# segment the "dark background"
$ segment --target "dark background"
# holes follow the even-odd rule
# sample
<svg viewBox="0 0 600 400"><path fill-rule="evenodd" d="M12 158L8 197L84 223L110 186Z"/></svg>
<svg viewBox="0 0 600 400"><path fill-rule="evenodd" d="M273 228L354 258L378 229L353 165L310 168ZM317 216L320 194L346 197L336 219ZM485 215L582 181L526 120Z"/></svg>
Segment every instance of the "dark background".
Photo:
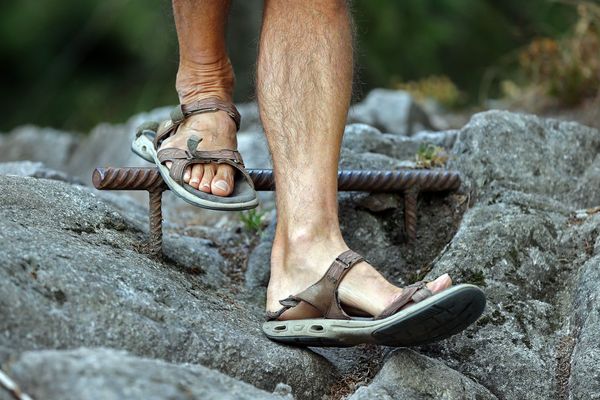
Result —
<svg viewBox="0 0 600 400"><path fill-rule="evenodd" d="M0 3L0 55L2 62L0 105L3 110L0 131L7 131L20 124L29 123L85 132L100 121L121 122L134 113L177 102L173 79L177 68L177 44L170 3L166 0L43 0L21 0ZM549 0L354 0L352 4L357 36L357 100L374 87L392 87L396 84L433 75L444 75L451 79L464 94L464 104L480 102L482 84L488 97L496 95L498 85L493 77L511 73L516 53L537 36L560 37L574 22L577 13L572 5ZM249 101L253 95L253 73L263 1L233 0L228 40L237 78L236 101Z"/></svg>

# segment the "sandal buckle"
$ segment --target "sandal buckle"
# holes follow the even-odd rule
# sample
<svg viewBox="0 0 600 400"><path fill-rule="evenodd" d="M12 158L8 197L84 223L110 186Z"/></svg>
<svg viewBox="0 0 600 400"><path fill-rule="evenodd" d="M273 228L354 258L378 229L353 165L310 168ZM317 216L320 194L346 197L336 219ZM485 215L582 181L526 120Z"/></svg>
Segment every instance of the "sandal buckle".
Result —
<svg viewBox="0 0 600 400"><path fill-rule="evenodd" d="M341 264L343 268L343 269L347 269L351 266L350 265L349 263L342 260L338 257L336 257L335 261Z"/></svg>

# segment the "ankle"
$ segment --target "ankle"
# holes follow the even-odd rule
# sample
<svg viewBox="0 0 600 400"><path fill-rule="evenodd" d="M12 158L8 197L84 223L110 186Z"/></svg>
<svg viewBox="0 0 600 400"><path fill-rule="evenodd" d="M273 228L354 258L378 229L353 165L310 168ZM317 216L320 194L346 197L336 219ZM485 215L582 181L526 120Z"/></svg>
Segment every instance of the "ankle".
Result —
<svg viewBox="0 0 600 400"><path fill-rule="evenodd" d="M305 225L292 227L286 226L278 223L275 235L273 247L278 248L280 247L294 249L298 248L301 249L310 248L318 244L325 244L335 246L346 246L338 225L334 224Z"/></svg>
<svg viewBox="0 0 600 400"><path fill-rule="evenodd" d="M348 247L342 237L339 227L335 228L330 228L326 226L320 227L296 227L292 229L288 229L278 226L273 243L271 262L273 270L277 270L284 273L292 270L295 272L305 272L309 270L320 269L329 265L338 254L348 249Z"/></svg>
<svg viewBox="0 0 600 400"><path fill-rule="evenodd" d="M234 121L225 111L216 111L214 112L200 113L189 116L183 123L182 127L186 130L193 132L199 132L203 138L204 144L214 143L222 146L224 140L228 146L233 146L237 148L237 129Z"/></svg>
<svg viewBox="0 0 600 400"><path fill-rule="evenodd" d="M223 58L208 62L200 62L185 60L180 60L179 68L176 79L176 88L181 104L187 104L210 97L216 97L224 101L232 101L235 78L232 66L228 58Z"/></svg>

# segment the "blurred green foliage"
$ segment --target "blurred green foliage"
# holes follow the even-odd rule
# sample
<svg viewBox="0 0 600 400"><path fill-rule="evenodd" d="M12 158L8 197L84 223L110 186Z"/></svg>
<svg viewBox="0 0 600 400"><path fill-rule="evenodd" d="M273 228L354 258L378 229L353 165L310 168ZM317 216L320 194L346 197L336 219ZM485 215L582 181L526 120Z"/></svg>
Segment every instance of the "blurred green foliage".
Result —
<svg viewBox="0 0 600 400"><path fill-rule="evenodd" d="M177 67L177 43L170 4L168 0L21 0L0 3L0 56L2 60L0 103L4 116L0 122L0 130L5 131L19 124L32 123L85 132L99 121L118 122L137 112L176 102L174 79ZM473 100L486 69L538 36L557 37L573 23L576 14L572 8L551 0L355 0L352 6L355 19L358 46L357 55L359 93L365 94L370 88L435 75L446 75ZM252 96L253 75L262 4L259 0L233 0L229 29L230 52L237 76L236 101L246 101Z"/></svg>
<svg viewBox="0 0 600 400"><path fill-rule="evenodd" d="M578 19L569 32L559 40L552 38L538 38L534 40L520 52L517 59L519 68L520 76L516 74L514 78L517 82L510 80L503 81L501 86L507 99L514 101L520 107L530 110L543 109L545 104L539 100L545 97L549 106L570 107L576 106L590 98L597 97L600 93L600 4L584 0L572 0L578 12Z"/></svg>
<svg viewBox="0 0 600 400"><path fill-rule="evenodd" d="M569 28L576 19L576 13L572 6L550 0L410 0L397 1L377 0L360 0L355 2L355 20L357 27L359 62L362 78L366 87L389 86L391 82L412 81L425 77L437 75L446 75L475 101L485 69L501 62L502 58L526 44L537 36L559 36Z"/></svg>
<svg viewBox="0 0 600 400"><path fill-rule="evenodd" d="M17 124L29 122L72 129L84 130L101 120L117 121L136 111L150 108L162 103L175 101L172 93L173 75L177 65L176 40L169 3L163 1L83 0L75 1L53 0L22 0L2 3L0 7L0 53L3 60L2 92L0 103L7 118L2 119L1 128L6 129Z"/></svg>

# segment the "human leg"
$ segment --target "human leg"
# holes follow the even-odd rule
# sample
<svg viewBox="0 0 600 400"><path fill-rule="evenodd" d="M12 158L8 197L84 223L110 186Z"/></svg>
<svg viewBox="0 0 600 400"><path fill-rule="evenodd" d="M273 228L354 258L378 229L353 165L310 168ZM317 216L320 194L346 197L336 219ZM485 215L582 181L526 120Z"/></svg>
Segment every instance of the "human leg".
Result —
<svg viewBox="0 0 600 400"><path fill-rule="evenodd" d="M173 8L179 44L179 67L176 80L176 87L181 104L188 104L207 98L214 97L231 103L234 83L234 73L227 54L225 39L225 30L230 2L229 0L173 0ZM224 111L191 115L186 118L175 134L162 142L161 148L172 147L186 149L189 136L195 135L203 139L196 149L201 150L237 149L236 124ZM184 181L196 189L221 196L228 196L233 190L234 170L231 166L222 164L197 164L188 168L184 176ZM167 167L171 167L171 162L166 162Z"/></svg>
<svg viewBox="0 0 600 400"><path fill-rule="evenodd" d="M278 0L266 0L258 61L257 91L262 121L273 158L277 195L278 222L271 259L271 275L267 296L267 309L272 312L280 308L279 300L303 290L320 278L337 255L349 249L342 237L338 221L337 200L337 172L341 142L351 95L352 69L352 34L349 12L344 1L334 0L293 2ZM400 294L401 290L388 282L368 262L361 262L351 269L340 285L340 299L345 304L376 316ZM318 311L304 303L284 313L281 318L304 318L318 315ZM451 285L451 279L445 275L428 285L432 291L437 292Z"/></svg>

